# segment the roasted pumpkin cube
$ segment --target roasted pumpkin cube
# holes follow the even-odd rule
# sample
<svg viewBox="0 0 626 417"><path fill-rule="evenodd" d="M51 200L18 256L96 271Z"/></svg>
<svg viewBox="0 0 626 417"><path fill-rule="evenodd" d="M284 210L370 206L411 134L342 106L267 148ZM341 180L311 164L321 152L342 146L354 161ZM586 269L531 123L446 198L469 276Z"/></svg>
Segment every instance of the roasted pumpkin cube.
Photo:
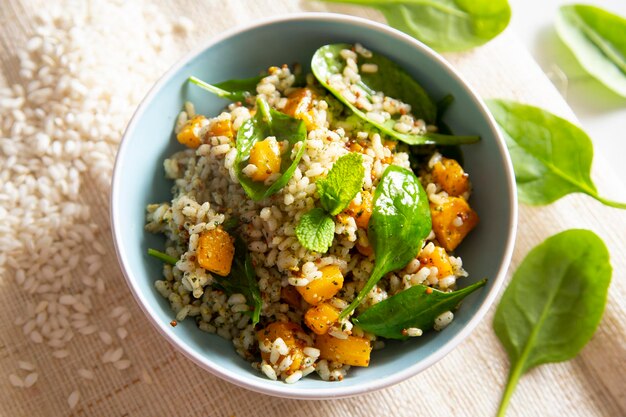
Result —
<svg viewBox="0 0 626 417"><path fill-rule="evenodd" d="M308 88L300 88L293 91L288 97L287 103L283 110L284 113L298 119L303 120L308 131L313 130L317 128L315 121L313 106L313 102L316 96L312 90Z"/></svg>
<svg viewBox="0 0 626 417"><path fill-rule="evenodd" d="M467 201L460 197L449 197L441 204L430 204L430 208L432 220L433 230L440 245L447 251L453 251L473 228L477 225L479 218L476 212L472 210Z"/></svg>
<svg viewBox="0 0 626 417"><path fill-rule="evenodd" d="M320 350L320 358L332 361L336 361L348 365L365 367L369 366L371 348L369 339L353 336L349 336L345 339L336 338L327 334L317 336L315 344L315 347Z"/></svg>
<svg viewBox="0 0 626 417"><path fill-rule="evenodd" d="M343 285L343 276L339 268L335 265L328 265L320 269L322 276L310 282L307 285L295 287L308 304L316 305L323 301L334 297L341 289Z"/></svg>
<svg viewBox="0 0 626 417"><path fill-rule="evenodd" d="M268 177L274 173L280 172L281 164L281 153L279 145L277 141L274 137L269 137L264 140L256 142L252 147L250 152L249 163L256 166L257 170L250 176L252 180L260 182L265 181Z"/></svg>
<svg viewBox="0 0 626 417"><path fill-rule="evenodd" d="M434 182L440 185L442 189L452 196L460 196L469 191L470 186L469 177L464 171L460 164L456 160L443 157L440 159L442 160L434 164L432 171L432 178Z"/></svg>
<svg viewBox="0 0 626 417"><path fill-rule="evenodd" d="M231 121L230 119L219 119L213 121L210 126L208 131L209 135L214 136L223 136L227 137L231 139L233 138L233 133Z"/></svg>
<svg viewBox="0 0 626 417"><path fill-rule="evenodd" d="M224 230L220 227L211 230L207 230L201 233L198 242L196 254L198 264L203 268L222 276L227 276L230 272L234 255L234 239Z"/></svg>
<svg viewBox="0 0 626 417"><path fill-rule="evenodd" d="M292 322L274 322L257 332L257 341L273 343L276 339L281 338L285 343L289 349L289 355L292 357L293 361L287 371L292 372L300 369L304 356L303 349L307 346L303 338L304 332L300 326ZM263 352L262 350L261 355L263 360L270 363L270 352ZM280 363L285 356L281 355L276 363Z"/></svg>
<svg viewBox="0 0 626 417"><path fill-rule="evenodd" d="M177 135L178 142L190 148L197 148L201 145L200 131L202 127L206 126L209 122L203 115L198 115L187 121L180 131Z"/></svg>
<svg viewBox="0 0 626 417"><path fill-rule="evenodd" d="M440 247L435 247L433 251L427 255L423 255L421 252L418 258L421 266L433 267L437 267L438 271L438 278L444 278L448 276L453 275L454 272L448 255L444 248Z"/></svg>
<svg viewBox="0 0 626 417"><path fill-rule="evenodd" d="M354 218L356 224L358 228L367 229L372 214L373 206L373 195L368 191L362 191L361 196L360 203L355 203L355 199L352 200L344 211L347 214Z"/></svg>
<svg viewBox="0 0 626 417"><path fill-rule="evenodd" d="M315 333L319 335L326 334L332 325L338 320L340 311L330 304L325 302L309 308L305 314L304 321L307 327Z"/></svg>

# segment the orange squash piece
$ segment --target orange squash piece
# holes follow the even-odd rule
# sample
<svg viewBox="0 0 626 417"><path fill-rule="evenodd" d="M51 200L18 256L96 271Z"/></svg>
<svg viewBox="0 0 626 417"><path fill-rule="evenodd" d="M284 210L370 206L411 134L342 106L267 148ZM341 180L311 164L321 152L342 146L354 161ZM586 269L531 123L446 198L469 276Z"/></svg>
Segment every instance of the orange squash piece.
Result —
<svg viewBox="0 0 626 417"><path fill-rule="evenodd" d="M283 110L284 113L298 119L303 120L308 131L313 130L317 127L315 123L313 105L313 101L316 97L315 93L310 88L300 88L293 91L288 97L287 103Z"/></svg>
<svg viewBox="0 0 626 417"><path fill-rule="evenodd" d="M332 361L336 361L348 365L365 367L369 366L371 348L370 341L365 338L350 336L346 339L340 339L327 334L317 336L315 344L315 347L320 350L320 358Z"/></svg>
<svg viewBox="0 0 626 417"><path fill-rule="evenodd" d="M307 310L304 317L304 321L307 327L315 333L319 335L326 334L332 325L338 320L340 311L330 304L324 302L312 307Z"/></svg>
<svg viewBox="0 0 626 417"><path fill-rule="evenodd" d="M221 119L213 122L210 126L208 131L209 135L214 136L223 136L227 137L231 139L233 138L233 133L231 121L230 119Z"/></svg>
<svg viewBox="0 0 626 417"><path fill-rule="evenodd" d="M203 115L199 115L187 121L180 131L177 135L178 142L190 148L198 148L201 143L201 139L199 133L201 128L208 123L207 119Z"/></svg>
<svg viewBox="0 0 626 417"><path fill-rule="evenodd" d="M320 269L322 276L312 281L308 284L304 286L299 286L295 288L305 300L308 304L316 305L323 301L334 297L341 289L343 285L343 276L339 268L335 265L329 265Z"/></svg>
<svg viewBox="0 0 626 417"><path fill-rule="evenodd" d="M432 169L432 175L433 181L441 186L443 190L447 192L451 196L460 196L469 190L470 184L468 175L456 160L442 157L440 162L437 162Z"/></svg>
<svg viewBox="0 0 626 417"><path fill-rule="evenodd" d="M354 218L358 228L367 229L372 214L373 206L373 195L368 191L361 191L361 203L357 204L352 200L344 211L347 214Z"/></svg>
<svg viewBox="0 0 626 417"><path fill-rule="evenodd" d="M438 276L440 279L448 276L453 275L453 269L448 255L444 248L440 247L436 247L431 254L426 256L417 256L421 266L437 267L438 271Z"/></svg>
<svg viewBox="0 0 626 417"><path fill-rule="evenodd" d="M257 332L257 339L259 342L268 341L272 344L279 336L290 349L289 355L294 359L291 365L288 369L288 373L300 369L304 356L303 349L307 346L301 335L305 334L302 328L298 325L292 322L274 322ZM270 362L270 352L261 352L261 356L266 362ZM276 363L282 362L283 356L281 355Z"/></svg>
<svg viewBox="0 0 626 417"><path fill-rule="evenodd" d="M252 180L260 182L264 181L272 174L280 171L281 165L281 154L279 145L275 138L268 138L264 140L256 142L253 146L250 152L249 163L254 165L257 167L257 171L251 176Z"/></svg>
<svg viewBox="0 0 626 417"><path fill-rule="evenodd" d="M440 245L447 251L453 251L473 228L478 224L479 218L477 214L469 205L465 199L458 197L449 197L443 204L439 205L431 203L430 208L432 220L433 230Z"/></svg>
<svg viewBox="0 0 626 417"><path fill-rule="evenodd" d="M227 276L230 272L234 255L234 239L224 230L220 226L214 229L205 231L200 234L196 254L198 264L203 268L222 276Z"/></svg>

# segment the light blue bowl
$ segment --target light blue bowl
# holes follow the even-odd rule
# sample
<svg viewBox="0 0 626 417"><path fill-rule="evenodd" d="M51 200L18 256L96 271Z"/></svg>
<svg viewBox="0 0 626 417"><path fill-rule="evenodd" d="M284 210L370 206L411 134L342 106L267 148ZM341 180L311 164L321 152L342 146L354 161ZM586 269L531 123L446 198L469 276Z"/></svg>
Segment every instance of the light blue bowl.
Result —
<svg viewBox="0 0 626 417"><path fill-rule="evenodd" d="M117 158L113 179L111 212L114 238L119 259L131 291L151 322L174 346L200 366L233 383L252 390L281 397L300 398L334 398L369 392L401 381L418 373L442 358L466 337L483 317L495 298L505 276L514 243L517 220L515 183L511 163L505 146L483 102L442 57L409 36L380 24L343 15L310 13L278 17L234 30L220 36L186 57L161 78L140 105L126 131ZM163 238L143 231L145 207L150 202L170 201L170 183L164 177L163 160L181 147L171 136L175 120L185 100L193 101L200 113L215 115L228 103L186 83L190 74L211 82L254 75L272 65L300 63L306 68L315 50L321 45L341 42L360 43L373 50L383 53L406 69L437 99L451 93L456 99L444 119L458 134L478 134L483 138L479 144L464 147L466 168L474 184L472 206L480 214L481 222L458 250L471 277L460 282L465 285L485 277L490 278L487 286L465 300L451 325L441 332L429 332L424 336L401 343L389 342L385 349L373 352L370 368L353 368L342 382L324 382L313 375L292 385L268 380L236 354L230 342L200 331L192 320L187 320L173 328L169 323L174 318L168 302L157 293L152 283L161 276L161 263L146 255L147 247L163 247Z"/></svg>

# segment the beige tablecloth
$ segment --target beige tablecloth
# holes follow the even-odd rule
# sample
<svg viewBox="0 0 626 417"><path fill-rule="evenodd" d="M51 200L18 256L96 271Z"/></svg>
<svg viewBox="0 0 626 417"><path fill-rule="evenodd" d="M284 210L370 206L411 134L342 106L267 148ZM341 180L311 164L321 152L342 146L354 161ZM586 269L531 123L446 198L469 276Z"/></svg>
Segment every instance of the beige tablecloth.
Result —
<svg viewBox="0 0 626 417"><path fill-rule="evenodd" d="M127 306L133 317L126 326L130 336L119 342L133 365L123 371L99 362L106 348L96 335L75 337L68 345L70 356L61 360L52 357L50 348L32 342L12 320L31 299L13 286L14 270L6 264L0 282L0 416L55 416L59 415L130 416L246 416L250 415L339 416L423 415L432 416L487 416L495 413L507 374L507 359L491 328L493 309L468 339L440 362L413 378L390 388L355 398L323 401L297 401L274 398L247 391L225 382L200 369L176 351L150 326L130 295L117 264L108 227L107 195L91 184L88 176L82 183L83 200L92 205L92 219L101 229L100 238L106 252L106 262L99 274L105 278L110 291L95 302L91 320L98 325L107 321L111 304ZM547 207L521 207L518 237L512 263L512 271L529 250L548 236L569 228L589 228L604 239L611 253L614 270L606 312L596 335L577 358L569 362L538 367L522 378L509 409L510 415L565 416L626 416L626 212L608 208L583 195L571 195ZM512 33L506 32L487 45L469 52L445 56L484 97L502 97L538 105L574 121L574 116L559 94ZM159 0L159 7L173 16L184 14L197 24L183 46L185 50L226 29L261 17L303 11L335 11L382 20L378 13L355 7L328 5L311 1L266 0L188 1L182 9L172 0ZM17 79L18 64L14 54L24 43L33 26L29 18L36 9L29 0L4 0L0 7L0 53L4 75L9 83ZM593 177L604 195L626 200L626 192L603 163L602 155L595 155ZM39 380L31 388L15 388L9 382L8 374L19 373L17 360L26 360L36 364ZM97 376L94 380L80 379L76 370L90 365ZM75 388L80 390L80 399L73 411L68 407L67 397Z"/></svg>

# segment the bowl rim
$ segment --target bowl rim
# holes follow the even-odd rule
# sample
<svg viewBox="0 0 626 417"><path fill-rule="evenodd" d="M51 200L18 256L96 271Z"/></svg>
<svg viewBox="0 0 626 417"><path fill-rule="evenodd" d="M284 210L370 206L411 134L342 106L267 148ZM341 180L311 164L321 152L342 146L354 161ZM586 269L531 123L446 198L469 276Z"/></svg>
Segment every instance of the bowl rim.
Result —
<svg viewBox="0 0 626 417"><path fill-rule="evenodd" d="M517 232L518 210L516 185L511 159L495 120L476 91L443 57L421 42L402 32L384 24L363 18L343 14L323 12L303 12L275 16L257 20L251 23L240 25L212 37L182 57L161 76L144 97L130 120L121 140L116 157L112 178L110 200L110 215L111 229L117 258L126 281L135 300L149 320L167 341L198 366L233 384L263 394L290 399L318 399L343 398L375 391L398 383L416 375L439 361L464 340L475 329L495 300L505 279L511 259ZM488 123L503 160L511 205L508 215L508 236L504 253L492 286L479 308L463 328L447 342L423 360L411 365L399 372L353 386L345 386L330 384L328 388L309 390L298 389L296 384L268 384L263 380L244 378L227 370L178 340L168 329L170 325L156 320L154 309L147 299L148 295L141 292L130 270L126 270L127 256L122 251L122 234L116 225L116 218L121 216L119 204L121 197L119 193L122 177L120 173L125 157L128 140L135 130L138 122L155 95L184 65L211 47L238 34L262 27L290 21L318 21L344 23L389 35L419 50L429 58L435 61L465 89Z"/></svg>

